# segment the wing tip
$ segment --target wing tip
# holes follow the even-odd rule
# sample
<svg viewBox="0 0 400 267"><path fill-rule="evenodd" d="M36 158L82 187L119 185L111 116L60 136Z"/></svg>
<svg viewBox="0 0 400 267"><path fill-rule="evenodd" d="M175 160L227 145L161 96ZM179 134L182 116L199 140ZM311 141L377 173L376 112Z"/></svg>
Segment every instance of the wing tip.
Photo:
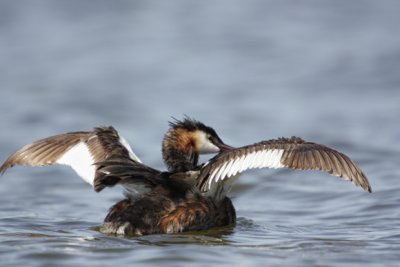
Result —
<svg viewBox="0 0 400 267"><path fill-rule="evenodd" d="M365 184L360 186L365 190L363 191L365 191L369 193L372 193L372 189L369 183Z"/></svg>
<svg viewBox="0 0 400 267"><path fill-rule="evenodd" d="M357 181L359 186L360 185L363 189L363 190L369 193L372 193L372 188L368 180L368 179L361 169L356 165L354 164L357 169L358 169L359 173L355 177L359 179L354 179L354 181Z"/></svg>
<svg viewBox="0 0 400 267"><path fill-rule="evenodd" d="M103 177L103 174L100 178L99 174L96 174L96 176L94 180L92 185L95 192L97 192L97 193L101 191L106 187L103 182L104 175Z"/></svg>
<svg viewBox="0 0 400 267"><path fill-rule="evenodd" d="M102 191L105 187L104 185L100 184L95 184L93 187L95 192L98 193Z"/></svg>
<svg viewBox="0 0 400 267"><path fill-rule="evenodd" d="M0 175L4 175L4 174L8 169L13 167L16 163L11 160L11 157L7 159L0 167Z"/></svg>
<svg viewBox="0 0 400 267"><path fill-rule="evenodd" d="M3 165L0 167L0 176L4 175L4 174L8 168L9 167L7 167Z"/></svg>
<svg viewBox="0 0 400 267"><path fill-rule="evenodd" d="M350 180L355 186L359 186L365 191L369 193L372 193L372 188L367 178L361 170L360 169L360 173L358 175L350 176L352 177L347 177L344 179ZM343 177L342 175L341 177Z"/></svg>

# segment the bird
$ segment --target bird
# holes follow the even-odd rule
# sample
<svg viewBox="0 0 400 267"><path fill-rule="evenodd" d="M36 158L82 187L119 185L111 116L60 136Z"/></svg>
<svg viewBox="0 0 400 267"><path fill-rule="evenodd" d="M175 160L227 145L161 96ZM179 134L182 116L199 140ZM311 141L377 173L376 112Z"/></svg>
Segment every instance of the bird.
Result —
<svg viewBox="0 0 400 267"><path fill-rule="evenodd" d="M346 155L332 148L323 145L305 141L297 137L271 139L236 148L225 144L214 129L186 115L182 120L174 119L169 122L169 128L163 137L162 146L162 154L166 170L161 171L142 163L126 140L112 127L97 127L90 131L71 132L48 137L24 146L11 155L0 167L1 174L15 165L36 166L45 166L55 164L69 165L81 178L92 186L96 192L120 184L124 189L124 198L112 206L99 229L101 233L120 236L134 236L152 234L164 234L207 229L236 224L236 212L232 202L228 195L235 181L244 171L257 168L284 168L298 170L321 170L350 181L368 192L372 192L368 179L360 168ZM204 163L199 163L200 154L216 154Z"/></svg>

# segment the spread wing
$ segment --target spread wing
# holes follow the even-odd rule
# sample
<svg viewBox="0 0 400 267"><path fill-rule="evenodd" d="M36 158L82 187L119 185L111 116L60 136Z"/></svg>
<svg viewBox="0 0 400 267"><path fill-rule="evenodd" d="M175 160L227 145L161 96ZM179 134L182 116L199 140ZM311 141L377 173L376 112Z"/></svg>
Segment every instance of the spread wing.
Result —
<svg viewBox="0 0 400 267"><path fill-rule="evenodd" d="M106 185L96 181L105 175L97 175L97 171L100 166L95 164L96 163L116 158L130 161L132 166L144 166L123 137L122 138L113 127L96 128L92 131L80 132L71 132L50 137L34 142L23 147L10 156L3 164L0 168L0 173L4 173L9 168L15 165L38 166L45 166L55 164L64 164L73 168L80 177L93 186L96 191L101 191Z"/></svg>
<svg viewBox="0 0 400 267"><path fill-rule="evenodd" d="M263 141L255 144L234 149L221 153L206 163L202 169L197 181L197 185L200 190L204 192L212 192L208 194L215 194L223 184L244 171L249 169L260 168L287 168L299 170L316 170L325 171L335 176L338 176L353 182L356 186L360 186L366 191L371 192L371 187L366 177L359 167L348 157L342 153L323 145L307 142L297 137L289 138L281 138L274 140Z"/></svg>
<svg viewBox="0 0 400 267"><path fill-rule="evenodd" d="M100 188L111 187L117 184L121 184L129 195L135 197L149 191L158 185L162 185L173 190L176 197L184 195L195 186L195 181L201 171L194 170L179 172L163 172L133 161L129 159L117 159L110 159L103 162L95 163L98 167L96 174L95 182L94 186Z"/></svg>
<svg viewBox="0 0 400 267"><path fill-rule="evenodd" d="M118 184L122 185L125 189L127 194L134 197L140 195L149 191L157 185L165 183L165 178L161 172L131 159L123 158L111 158L104 161L96 163L96 173L93 185L96 191L100 191L106 187L112 187Z"/></svg>

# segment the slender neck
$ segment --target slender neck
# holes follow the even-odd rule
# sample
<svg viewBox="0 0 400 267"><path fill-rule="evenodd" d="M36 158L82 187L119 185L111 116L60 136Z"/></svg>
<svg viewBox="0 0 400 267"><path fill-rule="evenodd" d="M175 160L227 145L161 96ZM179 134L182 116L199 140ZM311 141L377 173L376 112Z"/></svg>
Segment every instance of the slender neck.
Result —
<svg viewBox="0 0 400 267"><path fill-rule="evenodd" d="M182 129L177 129L171 128L165 135L163 140L162 147L162 153L164 162L170 172L182 172L190 170L193 170L197 168L199 154L195 151L194 147L190 138L190 134L186 130Z"/></svg>

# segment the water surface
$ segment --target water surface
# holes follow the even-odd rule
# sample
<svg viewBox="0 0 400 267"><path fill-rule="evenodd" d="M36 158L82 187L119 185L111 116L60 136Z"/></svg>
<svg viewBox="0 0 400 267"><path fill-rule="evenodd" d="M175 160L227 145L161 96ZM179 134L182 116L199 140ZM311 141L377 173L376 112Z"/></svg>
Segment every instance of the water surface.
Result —
<svg viewBox="0 0 400 267"><path fill-rule="evenodd" d="M373 193L368 194L344 181L321 172L296 172L285 170L258 170L245 173L231 193L238 216L237 226L190 233L123 238L103 235L97 231L109 207L122 197L120 187L97 194L68 168L57 166L46 168L14 168L1 177L0 196L0 257L3 266L100 266L140 264L144 266L202 266L209 264L218 266L398 266L400 259L400 170L399 166L400 138L400 36L398 32L400 6L397 1L372 1L205 1L5 1L0 2L0 124L0 161L22 145L47 136L68 131L85 130L101 125L113 125L123 134L143 161L156 168L163 168L160 152L160 143L171 116L190 115L214 127L226 143L237 146L277 137L295 135L342 150L358 163L370 179Z"/></svg>

